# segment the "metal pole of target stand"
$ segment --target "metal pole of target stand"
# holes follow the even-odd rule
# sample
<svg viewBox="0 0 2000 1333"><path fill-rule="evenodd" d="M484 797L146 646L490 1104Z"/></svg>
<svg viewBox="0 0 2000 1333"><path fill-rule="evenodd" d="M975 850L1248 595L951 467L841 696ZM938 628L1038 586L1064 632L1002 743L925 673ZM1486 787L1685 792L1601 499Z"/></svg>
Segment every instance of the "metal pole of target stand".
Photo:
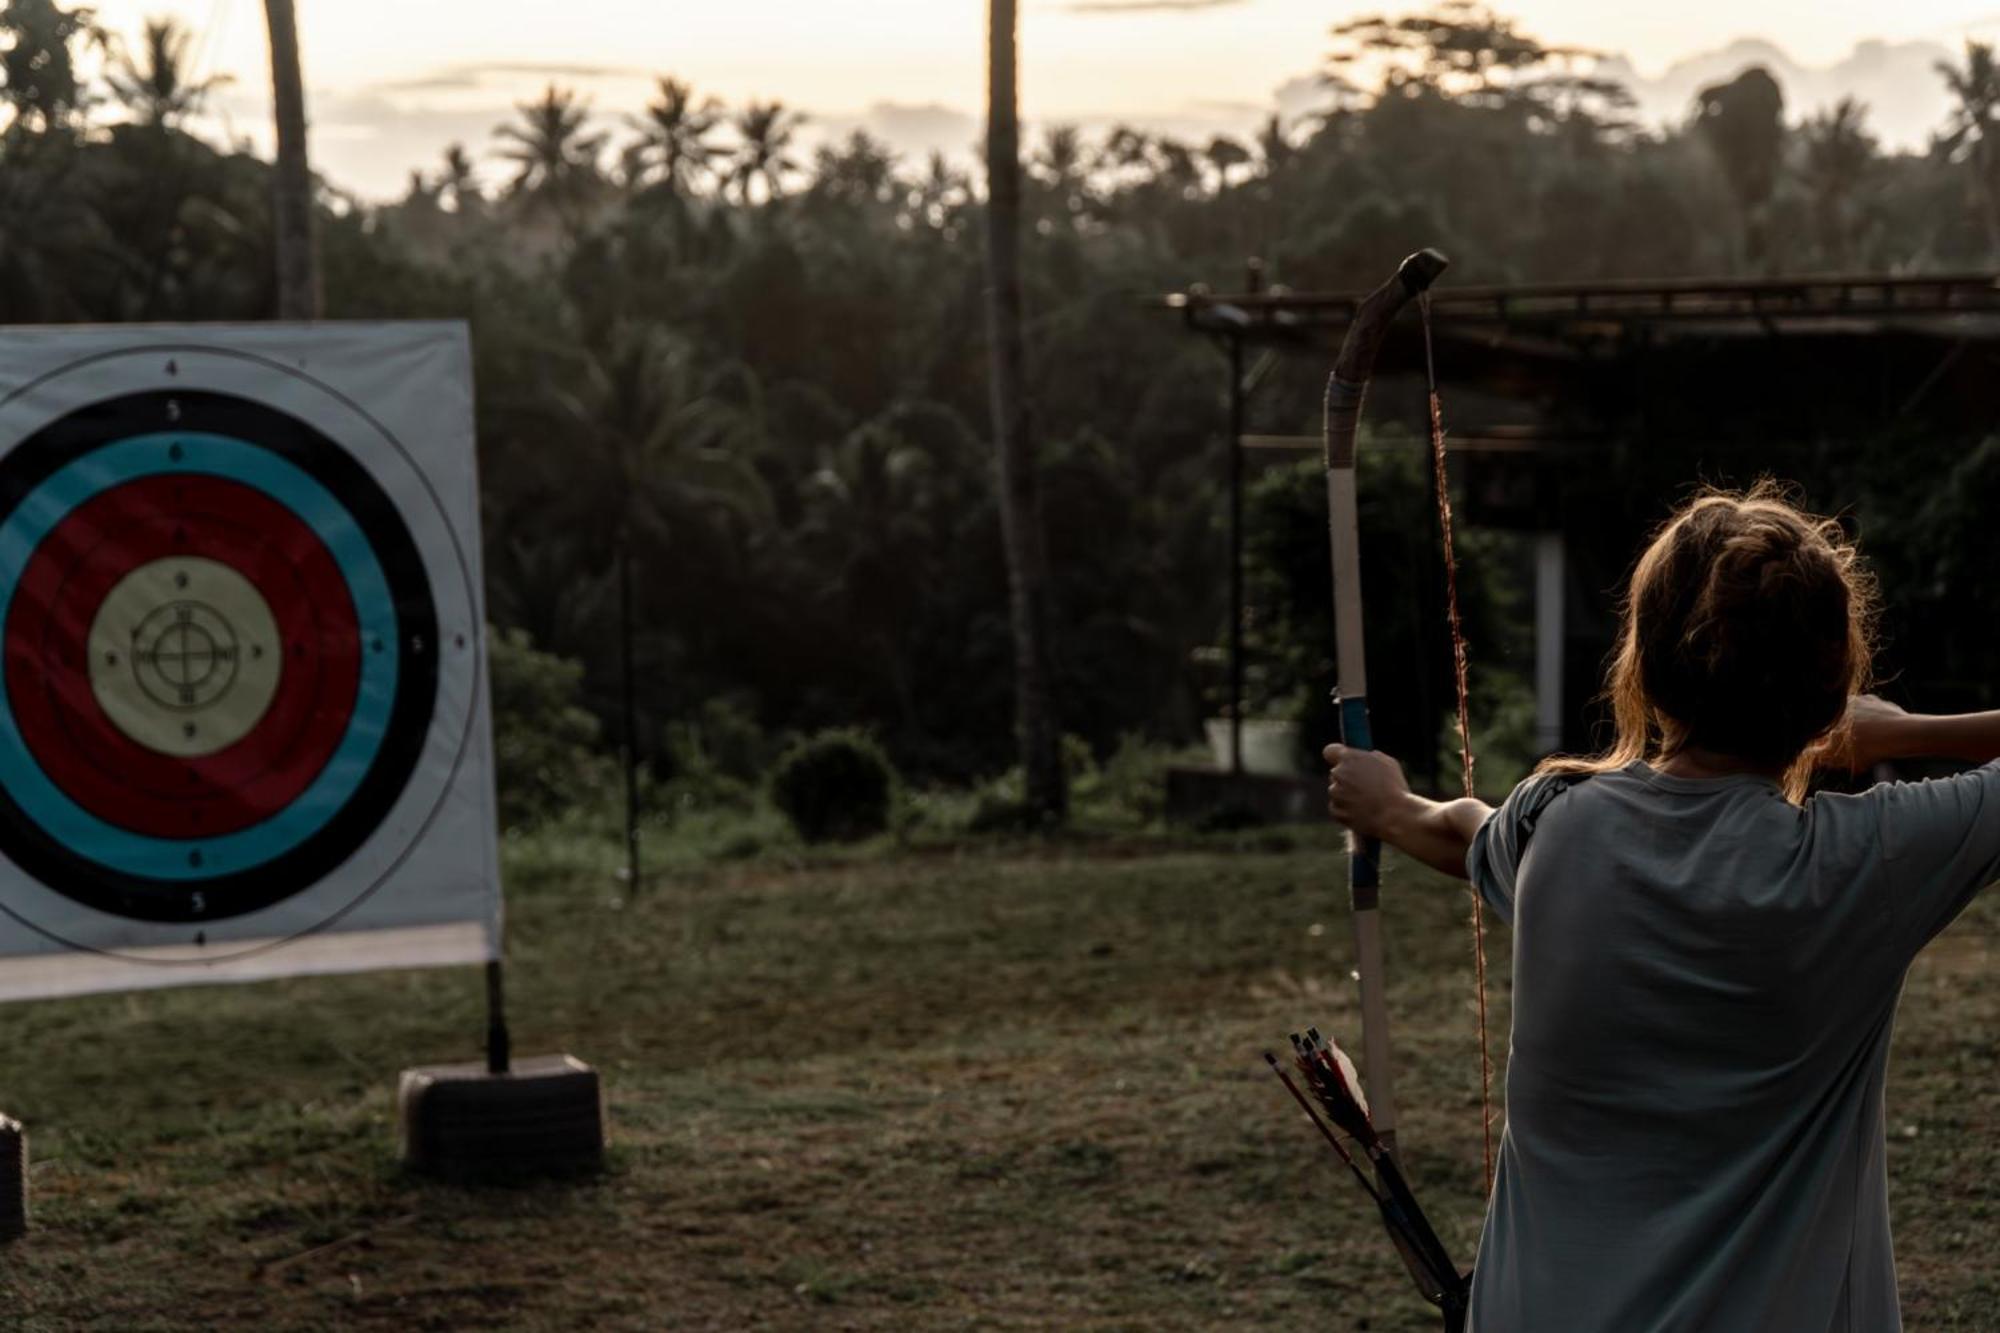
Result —
<svg viewBox="0 0 2000 1333"><path fill-rule="evenodd" d="M638 749L635 667L634 595L629 532L621 527L619 560L622 716L625 799L625 822L627 897L636 898L641 889L638 771L640 757Z"/></svg>
<svg viewBox="0 0 2000 1333"><path fill-rule="evenodd" d="M0 1245L21 1239L27 1232L28 1152L26 1133L22 1125L4 1115L0 1115Z"/></svg>
<svg viewBox="0 0 2000 1333"><path fill-rule="evenodd" d="M511 1068L511 1045L505 1011L503 962L497 958L487 962L485 972L488 1017L487 1040L487 1066L489 1074L500 1075L509 1073Z"/></svg>

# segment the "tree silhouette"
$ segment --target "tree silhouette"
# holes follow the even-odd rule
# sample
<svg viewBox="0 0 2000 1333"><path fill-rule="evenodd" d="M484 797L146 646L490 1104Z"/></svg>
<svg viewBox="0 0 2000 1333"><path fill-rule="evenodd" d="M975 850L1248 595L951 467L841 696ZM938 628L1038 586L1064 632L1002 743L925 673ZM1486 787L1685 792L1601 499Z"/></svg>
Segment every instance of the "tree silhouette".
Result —
<svg viewBox="0 0 2000 1333"><path fill-rule="evenodd" d="M1056 823L1067 815L1067 794L1053 690L1049 569L1025 375L1026 358L1021 263L1021 175L1018 110L1018 16L1015 0L989 0L989 88L986 157L988 178L987 257L990 393L1014 652L1016 737L1028 811L1040 822Z"/></svg>
<svg viewBox="0 0 2000 1333"><path fill-rule="evenodd" d="M942 152L933 150L928 157L925 170L912 185L910 193L910 215L917 222L947 240L961 229L963 216L971 201L970 181L966 174L954 166Z"/></svg>
<svg viewBox="0 0 2000 1333"><path fill-rule="evenodd" d="M740 111L732 123L739 140L729 178L737 188L739 201L747 205L753 201L753 188L761 183L766 203L778 200L784 192L787 177L799 171L799 164L788 155L796 133L807 119L801 114L786 110L781 102L751 102Z"/></svg>
<svg viewBox="0 0 2000 1333"><path fill-rule="evenodd" d="M1029 175L1045 188L1058 214L1074 221L1084 217L1090 210L1088 161L1082 134L1074 124L1051 125L1043 132L1040 145L1029 162Z"/></svg>
<svg viewBox="0 0 2000 1333"><path fill-rule="evenodd" d="M1935 146L1949 161L1967 166L1973 194L1981 214L1989 250L2000 255L2000 68L1993 44L1967 40L1965 65L1961 68L1943 61L1935 65L1954 101L1948 121Z"/></svg>
<svg viewBox="0 0 2000 1333"><path fill-rule="evenodd" d="M1369 15L1346 22L1333 29L1336 45L1327 62L1326 82L1346 103L1367 81L1367 75L1380 67L1388 97L1436 96L1489 109L1546 113L1572 107L1585 109L1607 101L1629 107L1632 99L1622 85L1582 72L1599 58L1597 53L1581 48L1550 45L1521 31L1516 23L1475 0L1447 0L1429 10L1400 17Z"/></svg>
<svg viewBox="0 0 2000 1333"><path fill-rule="evenodd" d="M1765 252L1763 213L1777 182L1785 148L1784 99L1780 85L1763 66L1751 66L1731 80L1702 89L1696 98L1695 125L1715 155L1742 214L1747 257L1753 265L1761 263Z"/></svg>
<svg viewBox="0 0 2000 1333"><path fill-rule="evenodd" d="M818 197L857 205L892 203L898 192L895 156L888 146L862 130L856 129L838 146L821 147L815 155L813 193Z"/></svg>
<svg viewBox="0 0 2000 1333"><path fill-rule="evenodd" d="M712 164L726 152L708 138L721 122L721 105L712 98L697 102L690 84L667 76L658 80L658 94L632 122L645 153L647 165L669 191L691 195L711 172Z"/></svg>
<svg viewBox="0 0 2000 1333"><path fill-rule="evenodd" d="M1621 136L1559 78L1587 60L1531 62L1546 46L1517 32L1483 36L1480 22L1419 23L1396 31L1414 74L1382 90L1362 77L1331 115L1273 115L1251 136L1183 141L1124 126L1111 133L1055 125L1011 155L1028 157L1015 217L1015 277L1024 343L1004 382L982 316L988 292L984 190L949 153L898 162L878 141L845 136L808 155L782 107L738 186L737 135L715 106L671 80L645 87L675 127L671 167L661 117L644 117L656 138L614 169L611 148L647 140L619 121L615 146L573 92L536 93L511 133L427 162L406 198L335 206L337 185L321 187L328 298L334 316L472 319L494 619L585 663L589 703L614 738L619 732L620 548L639 554L633 589L642 741L722 691L741 692L767 729L806 731L840 723L874 725L915 780L986 778L1018 762L1013 587L1040 587L1045 643L1056 643L1039 728L1064 722L1103 754L1132 732L1183 741L1199 728L1199 677L1187 665L1223 618L1214 565L1215 425L1212 349L1128 297L1202 281L1236 284L1249 253L1292 289L1376 282L1418 235L1459 250L1467 283L1736 275L1861 264L1890 272L1966 272L2000 261L2000 74L1992 50L1969 47L1947 70L1954 111L1931 152L1875 145L1857 105L1806 118L1792 129L1766 108L1769 192L1746 190L1769 233L1795 243L1768 258L1750 250L1719 122ZM43 42L26 82L0 89L0 321L261 318L271 300L272 164L188 133L198 47L177 34L91 60L75 1L1 3L0 57L30 17L66 16L70 63ZM1041 506L1045 579L1010 576L998 431L1009 428ZM1276 375L1260 390L1259 416L1310 421L1317 408L1311 377ZM2000 651L1971 643L1926 649L1962 677L2000 672ZM1610 472L1564 480L1622 523L1634 519ZM672 447L638 448L643 422L681 423ZM1903 489L1865 512L1899 515L1909 531L1921 520ZM1835 493L1850 479L1832 461L1812 484ZM994 230L1005 231L1009 194L996 173ZM738 484L764 490L768 503L720 498ZM1664 443L1662 469L1696 466Z"/></svg>
<svg viewBox="0 0 2000 1333"><path fill-rule="evenodd" d="M80 319L89 310L84 293L111 246L100 219L76 184L77 162L73 146L57 136L9 133L0 178L0 317L14 323Z"/></svg>
<svg viewBox="0 0 2000 1333"><path fill-rule="evenodd" d="M443 163L436 180L439 195L450 202L452 209L463 216L477 212L486 202L477 178L477 169L462 143L453 143L445 150Z"/></svg>
<svg viewBox="0 0 2000 1333"><path fill-rule="evenodd" d="M1866 108L1852 97L1842 98L1834 107L1811 116L1799 127L1802 148L1801 179L1811 197L1822 254L1833 267L1844 270L1854 262L1855 197L1877 162L1877 143L1864 127Z"/></svg>
<svg viewBox="0 0 2000 1333"><path fill-rule="evenodd" d="M1100 147L1097 158L1099 169L1106 171L1126 185L1151 176L1156 167L1153 137L1145 132L1123 123L1113 127Z"/></svg>
<svg viewBox="0 0 2000 1333"><path fill-rule="evenodd" d="M1295 158L1298 150L1286 128L1281 113L1273 112L1267 118L1257 134L1257 169L1259 174L1268 178L1281 173Z"/></svg>
<svg viewBox="0 0 2000 1333"><path fill-rule="evenodd" d="M603 184L598 162L608 136L584 132L590 119L587 107L574 92L550 84L539 101L518 105L519 123L500 126L494 134L505 143L498 155L515 169L507 189L510 195L531 207L546 207L573 226Z"/></svg>
<svg viewBox="0 0 2000 1333"><path fill-rule="evenodd" d="M38 131L66 128L89 103L89 91L78 79L71 47L81 37L101 47L106 40L90 8L65 9L53 0L9 0L0 10L0 35L12 39L0 56L0 97L13 110L12 126Z"/></svg>
<svg viewBox="0 0 2000 1333"><path fill-rule="evenodd" d="M1236 169L1251 166L1255 160L1249 150L1236 140L1227 136L1217 135L1211 139L1204 153L1208 163L1215 171L1219 189L1226 190L1231 186L1230 173Z"/></svg>
<svg viewBox="0 0 2000 1333"><path fill-rule="evenodd" d="M142 57L135 59L130 50L121 50L107 80L114 94L142 126L169 127L199 110L210 94L231 81L227 76L213 76L197 81L190 80L189 52L193 34L175 19L165 18L146 21L142 37Z"/></svg>

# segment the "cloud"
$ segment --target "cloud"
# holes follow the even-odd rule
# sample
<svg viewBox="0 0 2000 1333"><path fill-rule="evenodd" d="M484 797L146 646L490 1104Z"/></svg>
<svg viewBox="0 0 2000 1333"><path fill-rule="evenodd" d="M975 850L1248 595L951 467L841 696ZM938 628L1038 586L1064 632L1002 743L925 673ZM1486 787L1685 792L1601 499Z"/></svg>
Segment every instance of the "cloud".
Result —
<svg viewBox="0 0 2000 1333"><path fill-rule="evenodd" d="M650 72L637 67L597 64L525 62L486 62L451 66L422 75L372 85L376 90L386 92L463 91L482 87L491 80L525 77L583 81L651 77Z"/></svg>
<svg viewBox="0 0 2000 1333"><path fill-rule="evenodd" d="M936 104L919 105L878 103L866 109L863 119L867 128L906 154L923 155L935 150L950 153L964 150L979 138L981 126L979 119L963 111Z"/></svg>
<svg viewBox="0 0 2000 1333"><path fill-rule="evenodd" d="M1184 12L1207 10L1242 5L1248 0L1074 0L1062 7L1069 13L1117 13Z"/></svg>

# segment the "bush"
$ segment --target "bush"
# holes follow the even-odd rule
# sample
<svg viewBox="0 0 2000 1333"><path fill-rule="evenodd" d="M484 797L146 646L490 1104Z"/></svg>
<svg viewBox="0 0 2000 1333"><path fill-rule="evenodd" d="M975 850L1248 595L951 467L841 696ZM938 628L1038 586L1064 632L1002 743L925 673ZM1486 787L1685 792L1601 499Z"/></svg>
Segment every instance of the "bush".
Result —
<svg viewBox="0 0 2000 1333"><path fill-rule="evenodd" d="M1126 734L1115 751L1102 764L1077 777L1072 788L1072 804L1078 818L1109 827L1143 827L1160 822L1164 815L1168 767L1183 756L1171 747L1149 742L1135 734Z"/></svg>
<svg viewBox="0 0 2000 1333"><path fill-rule="evenodd" d="M889 761L871 737L850 728L825 731L794 745L778 760L771 778L771 799L806 842L853 840L886 831L897 777Z"/></svg>
<svg viewBox="0 0 2000 1333"><path fill-rule="evenodd" d="M578 663L536 649L524 630L493 628L488 635L488 659L499 813L504 829L522 829L539 824L599 795L606 786L609 763L598 750L599 724L579 703L582 669Z"/></svg>
<svg viewBox="0 0 2000 1333"><path fill-rule="evenodd" d="M756 803L758 778L772 762L775 749L755 718L748 700L741 695L717 697L704 701L691 717L667 725L663 749L671 776L665 794L670 807L675 813L709 809L750 810Z"/></svg>

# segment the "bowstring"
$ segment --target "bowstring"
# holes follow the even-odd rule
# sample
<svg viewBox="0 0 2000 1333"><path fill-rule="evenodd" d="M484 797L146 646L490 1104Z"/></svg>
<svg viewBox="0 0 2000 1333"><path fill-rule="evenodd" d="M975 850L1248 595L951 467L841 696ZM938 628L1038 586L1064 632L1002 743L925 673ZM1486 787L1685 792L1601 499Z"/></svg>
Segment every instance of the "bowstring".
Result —
<svg viewBox="0 0 2000 1333"><path fill-rule="evenodd" d="M1470 734L1468 652L1460 615L1452 511L1449 495L1443 421L1434 360L1430 294L1426 290L1419 299L1424 342L1433 471L1446 574L1447 615L1452 641L1463 795L1476 796L1475 763ZM1481 1109L1484 1188L1490 1198L1494 1175L1492 1073L1488 1027L1485 934L1482 907L1477 888L1469 885L1477 999L1477 1016L1481 1074Z"/></svg>

